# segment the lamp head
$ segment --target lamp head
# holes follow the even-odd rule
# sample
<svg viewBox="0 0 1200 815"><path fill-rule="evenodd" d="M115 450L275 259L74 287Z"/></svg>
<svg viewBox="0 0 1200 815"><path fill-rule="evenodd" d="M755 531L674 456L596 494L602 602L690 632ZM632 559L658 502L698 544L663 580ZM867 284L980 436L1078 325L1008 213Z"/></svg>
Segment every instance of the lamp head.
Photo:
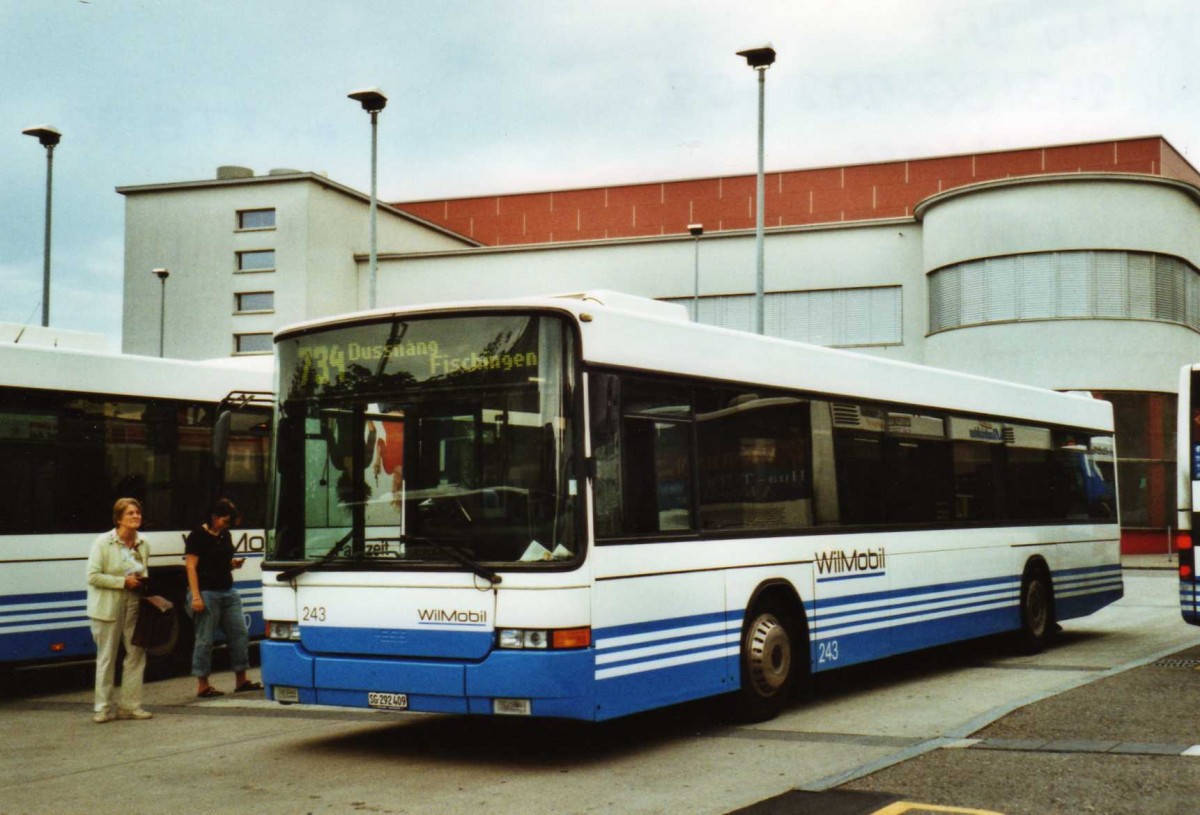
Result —
<svg viewBox="0 0 1200 815"><path fill-rule="evenodd" d="M162 281L166 282L165 281L169 276L169 270L165 268L156 268L151 271Z"/></svg>
<svg viewBox="0 0 1200 815"><path fill-rule="evenodd" d="M387 98L379 88L374 87L351 92L347 97L360 102L364 110L369 113L376 113L384 109L387 102Z"/></svg>
<svg viewBox="0 0 1200 815"><path fill-rule="evenodd" d="M23 134L38 138L41 145L45 147L52 147L60 142L62 135L58 130L49 125L39 125L22 130Z"/></svg>
<svg viewBox="0 0 1200 815"><path fill-rule="evenodd" d="M695 223L697 224L689 224L687 228L690 234L694 237L698 237L703 234L704 230L703 224Z"/></svg>
<svg viewBox="0 0 1200 815"><path fill-rule="evenodd" d="M766 69L775 62L776 56L775 50L768 44L762 47L744 50L737 52L737 55L745 58L749 66L757 70Z"/></svg>

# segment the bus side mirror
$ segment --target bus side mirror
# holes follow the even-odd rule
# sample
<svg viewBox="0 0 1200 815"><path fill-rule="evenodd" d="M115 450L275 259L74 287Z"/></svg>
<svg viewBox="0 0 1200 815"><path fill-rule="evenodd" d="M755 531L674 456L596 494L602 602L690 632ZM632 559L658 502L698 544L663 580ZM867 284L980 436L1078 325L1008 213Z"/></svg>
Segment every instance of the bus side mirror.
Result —
<svg viewBox="0 0 1200 815"><path fill-rule="evenodd" d="M212 451L214 468L223 472L226 464L232 423L232 411L224 410L218 416L214 424L212 438Z"/></svg>
<svg viewBox="0 0 1200 815"><path fill-rule="evenodd" d="M594 441L598 436L606 440L615 438L619 432L620 409L620 379L614 374L592 374L589 385L591 422Z"/></svg>

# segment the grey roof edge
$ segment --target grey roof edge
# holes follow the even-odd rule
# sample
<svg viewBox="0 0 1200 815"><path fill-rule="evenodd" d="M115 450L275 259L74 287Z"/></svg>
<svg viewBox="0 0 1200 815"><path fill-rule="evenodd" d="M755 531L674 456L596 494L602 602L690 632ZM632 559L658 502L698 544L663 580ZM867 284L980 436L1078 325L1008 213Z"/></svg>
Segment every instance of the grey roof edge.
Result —
<svg viewBox="0 0 1200 815"><path fill-rule="evenodd" d="M697 239L686 233L672 233L655 235L573 241L560 241L545 243L510 244L499 246L482 245L472 248L405 253L401 252L378 253L378 259L423 259L449 256L554 251L605 246L622 246L669 242L690 242ZM898 218L870 219L768 227L764 231L766 235L775 235L845 229L905 226L914 226L916 222L912 215ZM755 228L706 232L699 240L720 240L725 239L755 237ZM354 253L355 262L365 262L369 256L364 253Z"/></svg>
<svg viewBox="0 0 1200 815"><path fill-rule="evenodd" d="M314 172L300 172L286 175L268 175L234 179L207 179L195 181L158 183L154 184L121 186L114 188L117 193L125 196L161 192L182 191L198 189L232 187L259 184L293 183L299 181L311 181L334 191L369 204L371 196ZM471 247L482 246L480 242L435 223L426 220L380 199L376 202L378 208L400 218L461 241Z"/></svg>
<svg viewBox="0 0 1200 815"><path fill-rule="evenodd" d="M928 210L953 198L991 190L1014 187L1064 183L1091 182L1142 183L1176 188L1200 204L1200 188L1188 182L1173 178L1149 174L1089 171L1083 172L1017 176L954 187L921 200L914 206L914 219L921 223Z"/></svg>

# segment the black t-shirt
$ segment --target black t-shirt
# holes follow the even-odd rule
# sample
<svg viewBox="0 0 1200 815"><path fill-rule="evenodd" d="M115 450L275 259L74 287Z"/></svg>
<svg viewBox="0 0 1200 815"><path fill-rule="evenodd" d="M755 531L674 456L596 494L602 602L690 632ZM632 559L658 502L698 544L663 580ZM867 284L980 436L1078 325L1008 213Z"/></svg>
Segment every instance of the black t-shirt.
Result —
<svg viewBox="0 0 1200 815"><path fill-rule="evenodd" d="M185 554L198 556L197 571L200 591L222 591L231 589L233 584L232 573L232 562L235 552L231 534L227 529L218 536L214 536L201 526L191 532L185 540Z"/></svg>

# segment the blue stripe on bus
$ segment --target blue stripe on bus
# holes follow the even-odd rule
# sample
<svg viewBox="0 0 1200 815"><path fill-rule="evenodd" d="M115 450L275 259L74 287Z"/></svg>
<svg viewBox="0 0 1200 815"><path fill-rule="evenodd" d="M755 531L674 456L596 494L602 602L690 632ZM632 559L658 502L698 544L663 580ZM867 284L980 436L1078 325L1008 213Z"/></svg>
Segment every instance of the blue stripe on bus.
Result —
<svg viewBox="0 0 1200 815"><path fill-rule="evenodd" d="M732 629L728 627L675 636L669 636L615 646L607 646L597 643L597 651L606 655L615 654L653 647L668 647L710 638L723 636L731 630L737 631L741 624Z"/></svg>
<svg viewBox="0 0 1200 815"><path fill-rule="evenodd" d="M822 577L818 577L816 582L820 583L835 582L868 578L883 577L887 575L885 571L851 574L842 576Z"/></svg>
<svg viewBox="0 0 1200 815"><path fill-rule="evenodd" d="M1020 583L1020 578L1009 576L1004 577L980 579L928 585L863 593L841 597L829 598L821 598L818 602L806 601L805 606L810 613L816 605L825 608L902 598L915 597L933 592L952 592L977 588L1003 586Z"/></svg>
<svg viewBox="0 0 1200 815"><path fill-rule="evenodd" d="M1191 624L1200 625L1200 583L1193 580L1180 580L1179 584L1180 602L1181 613L1184 620Z"/></svg>
<svg viewBox="0 0 1200 815"><path fill-rule="evenodd" d="M728 644L721 635L716 635L723 640L719 643L712 643L694 647L646 654L635 657L597 664L597 672L605 671L669 659L692 656L700 654L707 654L712 660L727 657L729 648L738 646L739 638L735 636L732 645Z"/></svg>
<svg viewBox="0 0 1200 815"><path fill-rule="evenodd" d="M61 602L69 602L73 601L82 602L86 600L86 590L78 591L52 592L29 594L14 594L0 595L0 606L38 603Z"/></svg>
<svg viewBox="0 0 1200 815"><path fill-rule="evenodd" d="M854 621L844 621L841 625L823 626L817 620L816 631L820 638L827 638L841 631L866 626L877 633L879 629L888 629L890 638L890 632L897 622L928 615L938 615L936 620L923 621L932 624L938 624L947 619L961 616L999 604L1012 608L1016 607L1015 598L996 597L928 608L911 610L897 613L876 613ZM886 608L877 611L887 612Z"/></svg>
<svg viewBox="0 0 1200 815"><path fill-rule="evenodd" d="M92 638L90 625L84 617L84 622L72 627L63 627L46 630L15 633L0 633L0 661L40 660L70 657L95 656L95 646ZM61 649L55 650L51 647L62 645Z"/></svg>
<svg viewBox="0 0 1200 815"><path fill-rule="evenodd" d="M612 639L634 635L662 632L694 626L721 623L736 619L740 625L743 614L742 610L734 612L717 612L624 624L595 629L593 633L598 645L600 639Z"/></svg>
<svg viewBox="0 0 1200 815"><path fill-rule="evenodd" d="M809 615L815 620L828 621L848 617L858 616L884 610L895 610L927 605L934 603L989 597L995 600L1007 595L999 593L1011 591L1014 587L999 586L960 594L952 594L940 597L929 597L908 602L890 604L855 610L845 610L832 612L818 611ZM930 589L930 594L942 593L935 587Z"/></svg>

